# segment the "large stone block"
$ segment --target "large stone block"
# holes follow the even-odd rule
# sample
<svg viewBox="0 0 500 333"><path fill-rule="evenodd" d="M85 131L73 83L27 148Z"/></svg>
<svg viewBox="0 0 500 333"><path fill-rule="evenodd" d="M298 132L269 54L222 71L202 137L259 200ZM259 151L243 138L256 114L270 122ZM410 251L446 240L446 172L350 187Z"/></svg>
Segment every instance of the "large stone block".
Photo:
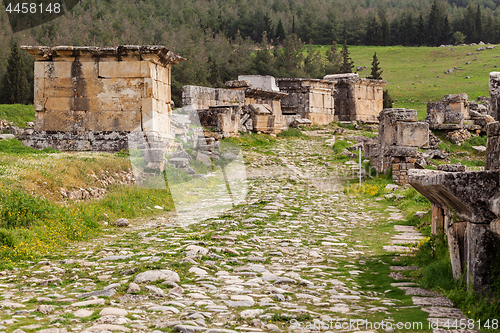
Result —
<svg viewBox="0 0 500 333"><path fill-rule="evenodd" d="M44 96L45 88L44 90L45 84L45 78L46 77L43 76L39 77L35 77L34 82L34 107L35 111L43 111L45 102L45 94Z"/></svg>
<svg viewBox="0 0 500 333"><path fill-rule="evenodd" d="M46 74L45 69L47 62L35 61L34 66L34 77L37 78L44 78Z"/></svg>
<svg viewBox="0 0 500 333"><path fill-rule="evenodd" d="M455 210L459 219L470 221L475 221L475 223L488 223L496 218L496 214L491 211L491 200L497 193L500 185L499 172L495 171L444 172L440 171L414 169L409 171L409 183L419 192L432 202L442 207L447 207Z"/></svg>
<svg viewBox="0 0 500 333"><path fill-rule="evenodd" d="M500 170L500 136L495 136L493 137L489 137L487 143L486 157L485 170Z"/></svg>
<svg viewBox="0 0 500 333"><path fill-rule="evenodd" d="M467 287L473 287L476 292L485 295L490 294L490 287L495 281L494 272L500 262L498 254L500 248L498 239L488 230L488 226L483 224L467 223L466 233L467 255Z"/></svg>
<svg viewBox="0 0 500 333"><path fill-rule="evenodd" d="M141 61L141 76L145 78L150 78L154 80L158 80L158 67L162 67L160 66L159 66L155 63L147 61Z"/></svg>
<svg viewBox="0 0 500 333"><path fill-rule="evenodd" d="M500 120L500 115L499 117L500 111L500 72L491 72L489 76L489 88L491 105L491 109L493 117L496 121Z"/></svg>
<svg viewBox="0 0 500 333"><path fill-rule="evenodd" d="M67 97L52 97L50 98L46 98L45 103L45 110L50 111L68 111L73 110L73 98Z"/></svg>
<svg viewBox="0 0 500 333"><path fill-rule="evenodd" d="M157 80L163 83L170 84L170 76L169 68L163 67L161 66L157 66Z"/></svg>
<svg viewBox="0 0 500 333"><path fill-rule="evenodd" d="M106 78L138 78L143 77L143 73L141 69L142 62L138 61L116 61L112 62L99 62L99 77Z"/></svg>
<svg viewBox="0 0 500 333"><path fill-rule="evenodd" d="M248 81L253 88L258 88L263 90L274 91L279 91L275 78L273 76L251 75L239 75L237 80L241 81L243 80Z"/></svg>
<svg viewBox="0 0 500 333"><path fill-rule="evenodd" d="M165 135L169 133L169 114L162 114L156 111L151 110L147 112L143 111L142 114L142 127L143 131L159 132Z"/></svg>
<svg viewBox="0 0 500 333"><path fill-rule="evenodd" d="M72 70L73 64L72 62L47 62L45 65L45 77L50 78L66 78L70 79L74 76L71 75L74 74L74 70Z"/></svg>
<svg viewBox="0 0 500 333"><path fill-rule="evenodd" d="M427 147L429 140L429 127L428 123L424 122L398 122L396 128L397 126L397 136L396 140L398 145L406 146L419 147Z"/></svg>
<svg viewBox="0 0 500 333"><path fill-rule="evenodd" d="M86 130L91 131L136 131L141 130L141 111L101 111L99 112L87 112Z"/></svg>
<svg viewBox="0 0 500 333"><path fill-rule="evenodd" d="M44 83L44 97L63 97L67 98L76 96L76 87L77 85L76 80L82 81L84 79L60 78L48 78L43 81Z"/></svg>
<svg viewBox="0 0 500 333"><path fill-rule="evenodd" d="M145 97L146 81L151 79L135 78L112 78L108 79L101 79L100 82L102 91L96 97L103 98L109 97L124 98L140 98Z"/></svg>
<svg viewBox="0 0 500 333"><path fill-rule="evenodd" d="M126 111L124 112L132 111L140 111L142 107L142 98L136 98L114 97L102 97L97 100L100 104L99 109L97 104L95 104L95 108L91 108L91 111L98 111L102 110L111 111Z"/></svg>
<svg viewBox="0 0 500 333"><path fill-rule="evenodd" d="M81 131L85 130L86 120L86 113L83 111L75 111L69 110L61 111L45 111L43 115L43 125L40 126L46 131Z"/></svg>
<svg viewBox="0 0 500 333"><path fill-rule="evenodd" d="M455 222L450 226L446 230L447 234L449 250L450 254L450 258L452 266L453 277L456 279L460 279L465 270L466 266L466 260L467 255L465 245L465 237L467 222Z"/></svg>

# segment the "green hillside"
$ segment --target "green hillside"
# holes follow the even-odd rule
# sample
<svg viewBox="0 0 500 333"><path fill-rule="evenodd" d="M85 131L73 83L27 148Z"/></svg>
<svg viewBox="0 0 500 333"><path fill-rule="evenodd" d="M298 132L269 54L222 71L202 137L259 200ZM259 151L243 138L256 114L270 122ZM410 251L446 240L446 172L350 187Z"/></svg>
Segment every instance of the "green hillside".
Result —
<svg viewBox="0 0 500 333"><path fill-rule="evenodd" d="M0 104L0 119L4 119L10 121L15 125L19 127L24 128L26 122L30 121L34 121L35 113L33 105L9 104Z"/></svg>
<svg viewBox="0 0 500 333"><path fill-rule="evenodd" d="M445 94L467 93L470 101L482 95L489 96L489 73L498 70L494 65L500 65L500 48L496 47L492 50L476 51L479 46L460 46L448 48L424 47L382 46L377 47L361 46L351 46L349 50L356 66L368 66L363 71L359 72L360 76L364 77L369 75L373 55L375 51L384 71L382 77L388 81L387 88L393 98L398 100L393 107L417 108L420 118L425 117L426 107L426 102L441 100ZM449 75L444 72L455 67L459 68ZM315 46L326 52L327 47ZM469 65L465 64L470 61Z"/></svg>

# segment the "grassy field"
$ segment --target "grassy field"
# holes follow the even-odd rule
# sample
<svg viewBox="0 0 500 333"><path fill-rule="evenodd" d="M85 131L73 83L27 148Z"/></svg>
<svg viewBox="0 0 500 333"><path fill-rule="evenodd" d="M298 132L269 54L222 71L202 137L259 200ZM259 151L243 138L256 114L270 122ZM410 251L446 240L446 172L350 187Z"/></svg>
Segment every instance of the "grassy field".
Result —
<svg viewBox="0 0 500 333"><path fill-rule="evenodd" d="M30 105L12 104L13 105L6 104L4 105L0 104L0 119L4 119L13 122L13 124L19 127L24 128L26 122L30 121L34 121L35 115L34 106Z"/></svg>
<svg viewBox="0 0 500 333"><path fill-rule="evenodd" d="M359 73L361 78L369 75L374 52L376 52L383 72L382 77L389 82L386 87L396 102L394 107L412 108L419 110L419 118L425 117L427 102L441 100L445 94L468 93L470 101L484 95L489 96L489 73L498 70L494 65L500 65L500 48L496 47L492 50L476 51L479 46L462 46L438 48L434 47L372 46L349 46L350 53L356 67L361 66L368 67ZM329 46L313 46L325 53ZM454 69L451 74L443 74L450 69Z"/></svg>

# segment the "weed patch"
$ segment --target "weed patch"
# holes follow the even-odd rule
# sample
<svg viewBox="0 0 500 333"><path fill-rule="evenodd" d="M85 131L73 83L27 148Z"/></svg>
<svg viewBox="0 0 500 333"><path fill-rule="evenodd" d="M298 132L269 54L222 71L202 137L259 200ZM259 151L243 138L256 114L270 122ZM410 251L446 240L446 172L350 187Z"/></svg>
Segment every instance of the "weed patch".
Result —
<svg viewBox="0 0 500 333"><path fill-rule="evenodd" d="M288 130L280 132L277 136L279 138L287 138L285 139L294 138L309 138L309 136L303 133L303 132L296 128L290 127Z"/></svg>

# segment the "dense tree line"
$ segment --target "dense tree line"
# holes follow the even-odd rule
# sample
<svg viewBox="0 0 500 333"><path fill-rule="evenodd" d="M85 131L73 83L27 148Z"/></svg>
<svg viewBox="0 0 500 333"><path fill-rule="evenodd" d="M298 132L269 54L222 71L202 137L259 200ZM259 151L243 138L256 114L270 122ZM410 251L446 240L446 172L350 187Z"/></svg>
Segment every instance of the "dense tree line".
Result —
<svg viewBox="0 0 500 333"><path fill-rule="evenodd" d="M227 80L234 79L240 74L246 73L293 77L321 77L325 74L342 72L341 49L337 44L362 45L423 45L436 46L441 44L483 42L500 42L500 0L424 0L420 1L404 0L350 0L210 0L82 0L73 10L62 17L37 27L12 35L5 12L0 10L0 78L5 75L12 37L21 44L36 45L93 45L154 44L165 45L190 60L173 67L173 92L178 104L182 85L189 84L220 86ZM305 44L323 44L328 51L322 58L317 48L307 48ZM32 59L24 51L21 55L27 69L32 67ZM32 71L27 71L27 80L32 84Z"/></svg>

